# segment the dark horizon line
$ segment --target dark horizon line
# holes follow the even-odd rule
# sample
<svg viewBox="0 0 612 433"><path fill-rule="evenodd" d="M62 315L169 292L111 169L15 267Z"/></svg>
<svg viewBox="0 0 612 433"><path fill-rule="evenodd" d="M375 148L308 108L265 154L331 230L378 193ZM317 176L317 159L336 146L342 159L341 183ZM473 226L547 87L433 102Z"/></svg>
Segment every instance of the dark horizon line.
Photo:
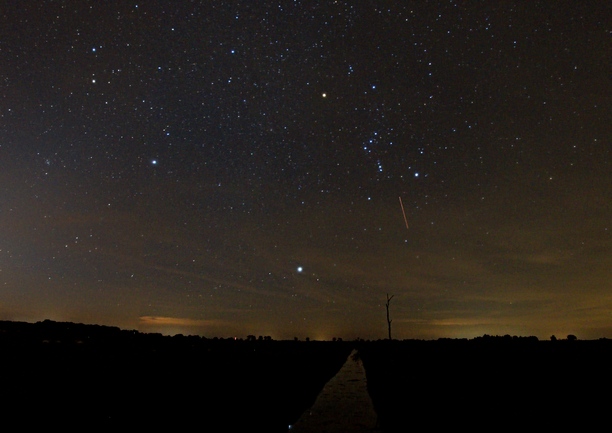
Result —
<svg viewBox="0 0 612 433"><path fill-rule="evenodd" d="M310 342L370 342L391 341L400 342L419 341L423 342L448 341L506 340L555 341L593 341L608 340L607 336L593 339L579 339L571 333L564 338L557 337L553 334L549 339L541 339L536 336L526 336L503 334L505 335L493 335L485 334L471 338L463 337L439 337L435 339L428 339L410 338L400 339L394 338L364 339L359 337L352 339L344 339L340 337L335 337L328 340L319 340L306 337L302 339L295 337L291 339L274 339L270 336L249 334L246 338L238 337L209 337L196 334L186 334L178 333L173 335L169 335L158 332L145 332L134 329L122 328L118 326L66 321L58 321L50 319L46 319L34 322L11 320L0 320L0 333L8 331L5 329L1 329L2 325L9 324L17 326L21 325L30 326L73 326L81 329L86 328L137 335L161 337L172 339L173 338L196 338L204 340L257 341L273 341L282 342L287 341ZM76 329L63 329L63 331L76 331Z"/></svg>

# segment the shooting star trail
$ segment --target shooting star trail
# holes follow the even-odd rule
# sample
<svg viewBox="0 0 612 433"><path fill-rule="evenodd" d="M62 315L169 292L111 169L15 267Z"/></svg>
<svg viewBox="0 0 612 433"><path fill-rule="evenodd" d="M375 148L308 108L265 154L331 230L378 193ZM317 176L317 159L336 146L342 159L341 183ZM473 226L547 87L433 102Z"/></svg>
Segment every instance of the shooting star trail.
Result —
<svg viewBox="0 0 612 433"><path fill-rule="evenodd" d="M403 216L405 223L407 229L409 229L409 227L407 219L404 208L401 197L400 195L399 200Z"/></svg>

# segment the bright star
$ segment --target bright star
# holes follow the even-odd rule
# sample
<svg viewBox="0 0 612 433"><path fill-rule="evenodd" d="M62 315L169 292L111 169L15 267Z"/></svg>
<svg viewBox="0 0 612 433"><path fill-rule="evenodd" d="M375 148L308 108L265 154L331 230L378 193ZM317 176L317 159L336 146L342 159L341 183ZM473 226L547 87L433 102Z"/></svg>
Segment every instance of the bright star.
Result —
<svg viewBox="0 0 612 433"><path fill-rule="evenodd" d="M297 272L300 273L303 271L303 267L302 266L298 266L297 268Z"/></svg>

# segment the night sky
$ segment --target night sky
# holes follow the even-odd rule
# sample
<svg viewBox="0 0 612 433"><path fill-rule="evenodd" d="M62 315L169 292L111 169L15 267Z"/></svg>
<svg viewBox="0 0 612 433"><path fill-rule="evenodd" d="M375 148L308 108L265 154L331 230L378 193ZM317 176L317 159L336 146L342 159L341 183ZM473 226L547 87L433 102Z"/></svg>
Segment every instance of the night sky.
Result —
<svg viewBox="0 0 612 433"><path fill-rule="evenodd" d="M471 338L485 334L590 339L612 336L612 3L603 1L162 1L25 1L3 3L0 15L0 319L33 322L46 319L115 326L145 332L243 338L250 334L282 339L387 338L386 300L389 293L393 338Z"/></svg>

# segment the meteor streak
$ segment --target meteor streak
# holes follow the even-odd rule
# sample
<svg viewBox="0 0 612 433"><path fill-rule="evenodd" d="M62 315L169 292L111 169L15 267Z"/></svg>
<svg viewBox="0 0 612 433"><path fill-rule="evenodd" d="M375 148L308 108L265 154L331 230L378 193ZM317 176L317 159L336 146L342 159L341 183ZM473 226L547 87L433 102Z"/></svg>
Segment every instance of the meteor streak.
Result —
<svg viewBox="0 0 612 433"><path fill-rule="evenodd" d="M401 197L400 195L399 200L402 212L406 227L408 229L409 227L407 219L404 208Z"/></svg>

